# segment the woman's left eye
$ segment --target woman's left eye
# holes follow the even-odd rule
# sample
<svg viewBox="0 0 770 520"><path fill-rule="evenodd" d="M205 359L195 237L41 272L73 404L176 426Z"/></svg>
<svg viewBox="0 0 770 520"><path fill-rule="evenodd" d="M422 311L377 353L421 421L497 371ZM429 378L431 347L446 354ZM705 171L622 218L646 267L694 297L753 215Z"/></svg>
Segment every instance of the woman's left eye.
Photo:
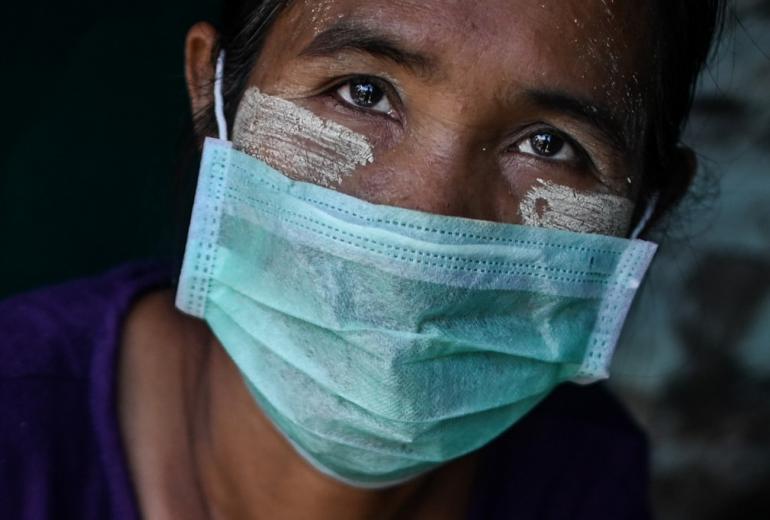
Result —
<svg viewBox="0 0 770 520"><path fill-rule="evenodd" d="M518 152L536 157L554 161L565 162L574 162L579 159L579 155L575 147L564 138L554 132L544 131L540 131L536 133L531 134L515 145Z"/></svg>
<svg viewBox="0 0 770 520"><path fill-rule="evenodd" d="M337 94L342 101L359 109L385 114L389 114L394 110L384 89L380 86L378 82L368 78L355 78L344 83L336 90Z"/></svg>

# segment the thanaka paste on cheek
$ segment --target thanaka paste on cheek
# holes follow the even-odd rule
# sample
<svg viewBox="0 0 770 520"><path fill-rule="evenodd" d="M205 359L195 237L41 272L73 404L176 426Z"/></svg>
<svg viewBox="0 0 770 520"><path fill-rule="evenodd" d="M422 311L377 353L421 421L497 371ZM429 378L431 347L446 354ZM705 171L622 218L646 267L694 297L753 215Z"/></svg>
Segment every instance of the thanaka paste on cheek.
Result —
<svg viewBox="0 0 770 520"><path fill-rule="evenodd" d="M627 198L609 194L579 192L569 187L538 179L537 184L531 188L522 201L520 207L520 212L525 225L571 231L622 237L627 235L630 225L634 207L633 203Z"/></svg>
<svg viewBox="0 0 770 520"><path fill-rule="evenodd" d="M263 161L292 179L314 183L329 188L338 187L344 178L352 174L356 169L373 161L373 148L366 137L332 121L322 119L310 111L284 99L263 94L256 88L251 88L245 93L238 110L233 131L233 143L235 148Z"/></svg>

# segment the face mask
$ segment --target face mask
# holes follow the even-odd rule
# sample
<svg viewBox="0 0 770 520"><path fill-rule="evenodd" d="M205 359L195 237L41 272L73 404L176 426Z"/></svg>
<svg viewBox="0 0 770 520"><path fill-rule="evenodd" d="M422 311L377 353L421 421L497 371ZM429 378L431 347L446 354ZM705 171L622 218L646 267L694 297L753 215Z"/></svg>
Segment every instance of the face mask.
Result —
<svg viewBox="0 0 770 520"><path fill-rule="evenodd" d="M376 488L400 483L485 445L518 421L560 383L568 381L587 383L606 378L611 357L632 300L657 247L647 242L434 215L393 207L376 205L312 184L292 181L263 162L233 149L227 141L207 139L206 143L176 305L185 312L204 319L237 365L259 407L302 456L320 471L352 486Z"/></svg>

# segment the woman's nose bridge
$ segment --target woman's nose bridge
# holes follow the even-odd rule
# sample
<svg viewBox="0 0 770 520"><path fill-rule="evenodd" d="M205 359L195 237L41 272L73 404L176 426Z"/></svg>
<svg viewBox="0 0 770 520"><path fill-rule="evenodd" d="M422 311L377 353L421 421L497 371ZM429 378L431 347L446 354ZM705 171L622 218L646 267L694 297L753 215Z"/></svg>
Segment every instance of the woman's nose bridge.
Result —
<svg viewBox="0 0 770 520"><path fill-rule="evenodd" d="M390 166L396 171L403 172L408 177L399 182L399 206L409 205L411 209L456 216L475 217L469 213L469 208L478 205L470 203L484 196L490 171L497 167L491 152L491 146L483 144L469 129L458 129L453 127L431 132L429 136L405 140L410 144L403 144L392 158L395 163Z"/></svg>

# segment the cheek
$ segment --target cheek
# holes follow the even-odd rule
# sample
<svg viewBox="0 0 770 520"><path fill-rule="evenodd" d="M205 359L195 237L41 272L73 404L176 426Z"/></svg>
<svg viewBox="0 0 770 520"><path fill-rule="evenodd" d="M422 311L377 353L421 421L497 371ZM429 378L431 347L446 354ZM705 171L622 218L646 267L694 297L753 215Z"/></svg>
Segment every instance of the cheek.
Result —
<svg viewBox="0 0 770 520"><path fill-rule="evenodd" d="M622 237L628 234L634 207L632 202L626 198L608 194L584 192L580 192L568 187L540 180L526 194L520 204L521 221L526 225L570 231Z"/></svg>
<svg viewBox="0 0 770 520"><path fill-rule="evenodd" d="M398 161L387 151L382 158L392 168L374 165L374 147L365 136L333 121L321 118L309 110L282 98L265 95L253 87L245 93L238 111L233 132L233 143L235 148L263 161L290 178L345 192L372 202L408 207L425 211L571 231L623 236L627 234L634 207L628 198L576 189L546 180L523 182L527 187L511 185L501 175L464 177L463 171L479 171L479 168L459 168L454 172L450 166L460 162L451 157L436 158L436 154L426 153L425 147L431 148L429 139L420 141L406 155L412 159ZM461 193L450 190L450 186L465 186ZM425 159L425 164L415 164L415 157ZM495 169L494 164L485 164L483 169ZM474 180L481 180L479 185L472 184ZM404 176L404 170L414 175Z"/></svg>
<svg viewBox="0 0 770 520"><path fill-rule="evenodd" d="M335 188L360 167L374 161L373 149L366 137L332 121L321 119L312 112L284 99L262 94L257 88L251 88L245 93L236 117L233 133L233 143L235 148L263 161L292 179L310 182L329 188Z"/></svg>

